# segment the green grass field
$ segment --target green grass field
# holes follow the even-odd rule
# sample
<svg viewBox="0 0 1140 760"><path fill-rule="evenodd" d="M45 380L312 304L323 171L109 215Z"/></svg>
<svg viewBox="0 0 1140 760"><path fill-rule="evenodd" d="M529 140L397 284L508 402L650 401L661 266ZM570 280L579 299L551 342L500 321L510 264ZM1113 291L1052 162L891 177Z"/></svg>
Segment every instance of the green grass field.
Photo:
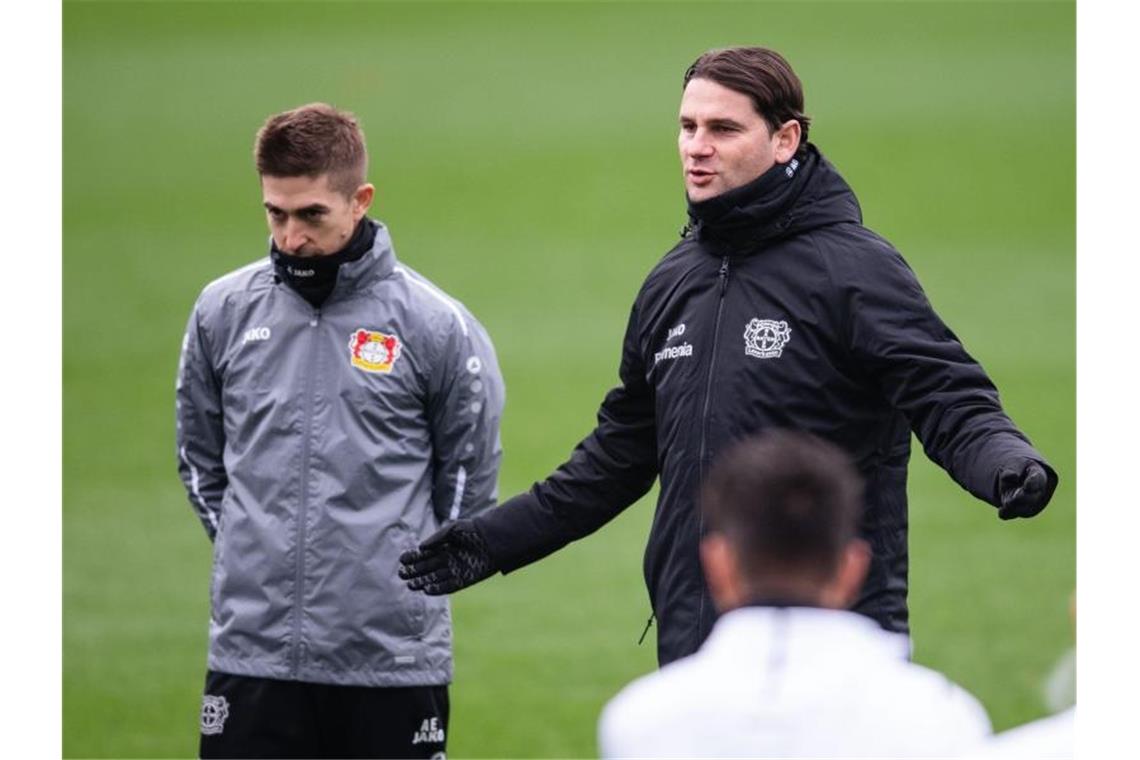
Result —
<svg viewBox="0 0 1140 760"><path fill-rule="evenodd" d="M675 241L685 215L674 137L681 73L702 50L733 44L764 44L785 52L805 83L813 137L860 195L867 224L893 241L919 274L934 305L997 382L1007 409L1063 476L1054 503L1038 519L1005 524L924 458L917 444L911 471L911 602L916 660L944 671L980 697L999 730L1044 714L1040 684L1073 639L1066 602L1075 584L1075 12L1073 3L527 4L64 3L64 754L69 757L194 756L205 653L210 549L175 476L172 390L182 329L196 294L207 281L264 254L266 235L250 153L254 132L267 114L313 100L326 100L360 115L370 142L377 215L390 225L399 256L469 306L494 337L508 387L501 494L510 496L551 471L590 428L598 402L615 379L621 332L640 279ZM653 637L635 645L649 611L639 566L654 502L648 497L596 535L510 577L499 577L454 598L456 665L449 752L454 757L591 756L598 711L626 681L655 667Z"/></svg>

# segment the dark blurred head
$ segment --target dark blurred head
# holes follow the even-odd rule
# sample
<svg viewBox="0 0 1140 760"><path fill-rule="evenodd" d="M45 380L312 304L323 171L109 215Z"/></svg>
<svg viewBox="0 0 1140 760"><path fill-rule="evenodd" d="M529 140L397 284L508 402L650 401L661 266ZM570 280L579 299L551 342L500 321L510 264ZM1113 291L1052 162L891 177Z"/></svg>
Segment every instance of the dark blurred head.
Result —
<svg viewBox="0 0 1140 760"><path fill-rule="evenodd" d="M856 535L862 507L862 481L847 455L836 446L804 433L776 431L738 443L717 460L709 475L700 498L707 534L702 542L702 556L710 586L719 607L725 610L747 602L750 597L777 596L832 607L846 607L857 593L866 571L867 547Z"/></svg>

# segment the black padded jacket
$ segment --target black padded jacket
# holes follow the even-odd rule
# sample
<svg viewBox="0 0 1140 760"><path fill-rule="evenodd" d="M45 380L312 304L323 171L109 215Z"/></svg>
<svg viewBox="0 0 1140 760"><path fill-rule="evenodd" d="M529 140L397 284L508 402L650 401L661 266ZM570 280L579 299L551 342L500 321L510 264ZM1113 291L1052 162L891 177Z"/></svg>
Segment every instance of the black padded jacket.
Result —
<svg viewBox="0 0 1140 760"><path fill-rule="evenodd" d="M596 427L554 473L528 491L475 518L498 566L507 573L594 531L646 493L660 476L660 493L644 558L644 576L658 624L658 657L661 665L696 651L717 618L697 556L703 526L696 501L702 479L716 455L738 438L773 428L804 430L844 447L866 480L866 507L861 531L872 547L872 566L855 608L891 631L907 632L907 470L912 429L930 457L975 497L997 506L997 469L1039 462L1055 488L1056 474L1003 412L994 384L933 310L911 269L891 244L863 226L860 208L852 190L814 145L808 144L791 162L774 167L752 183L691 207L686 235L650 272L634 302L624 340L619 384L604 397Z"/></svg>

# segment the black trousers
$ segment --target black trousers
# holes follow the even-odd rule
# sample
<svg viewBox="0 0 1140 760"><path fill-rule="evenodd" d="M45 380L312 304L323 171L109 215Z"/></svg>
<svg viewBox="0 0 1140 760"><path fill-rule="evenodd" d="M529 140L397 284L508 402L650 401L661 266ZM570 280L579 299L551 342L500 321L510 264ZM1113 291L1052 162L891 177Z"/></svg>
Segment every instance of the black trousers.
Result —
<svg viewBox="0 0 1140 760"><path fill-rule="evenodd" d="M449 712L448 686L385 688L329 685L249 677L208 671L202 706L200 752L201 758L444 758Z"/></svg>

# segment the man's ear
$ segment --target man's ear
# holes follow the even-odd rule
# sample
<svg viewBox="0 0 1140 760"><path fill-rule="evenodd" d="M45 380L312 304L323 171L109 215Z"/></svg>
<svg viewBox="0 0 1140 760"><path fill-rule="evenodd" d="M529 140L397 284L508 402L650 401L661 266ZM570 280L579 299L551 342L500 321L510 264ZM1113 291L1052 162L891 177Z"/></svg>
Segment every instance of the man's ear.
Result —
<svg viewBox="0 0 1140 760"><path fill-rule="evenodd" d="M354 221L359 221L365 214L369 208L374 198L375 188L371 183L366 183L357 188L352 197L352 209Z"/></svg>
<svg viewBox="0 0 1140 760"><path fill-rule="evenodd" d="M822 601L825 607L837 609L848 609L857 599L869 567L872 552L867 542L861 539L853 539L843 550L834 579L822 591Z"/></svg>
<svg viewBox="0 0 1140 760"><path fill-rule="evenodd" d="M720 533L710 533L703 538L700 545L700 555L705 576L714 602L719 612L725 612L739 606L745 599L736 554L727 539Z"/></svg>
<svg viewBox="0 0 1140 760"><path fill-rule="evenodd" d="M786 122L776 131L774 136L776 141L774 156L776 163L788 163L796 153L800 145L801 137L801 126L799 122L793 119Z"/></svg>

